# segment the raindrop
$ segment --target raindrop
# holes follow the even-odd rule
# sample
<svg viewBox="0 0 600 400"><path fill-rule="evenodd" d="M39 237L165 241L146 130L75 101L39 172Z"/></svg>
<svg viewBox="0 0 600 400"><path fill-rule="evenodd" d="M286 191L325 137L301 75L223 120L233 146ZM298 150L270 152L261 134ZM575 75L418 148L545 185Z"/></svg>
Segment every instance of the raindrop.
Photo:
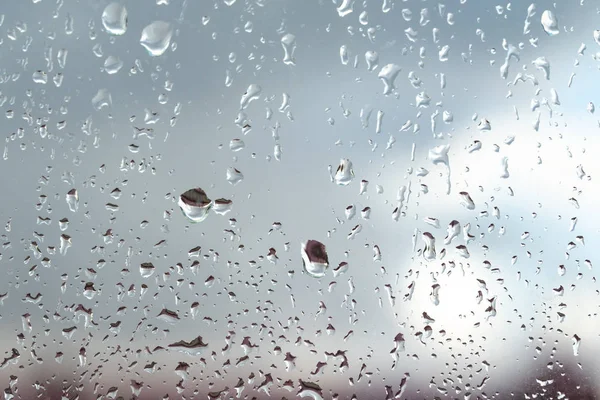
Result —
<svg viewBox="0 0 600 400"><path fill-rule="evenodd" d="M148 52L152 56L161 56L169 47L173 32L170 24L163 21L154 21L143 29L141 34L140 43Z"/></svg>
<svg viewBox="0 0 600 400"><path fill-rule="evenodd" d="M262 90L261 86L260 86L256 84L250 84L245 93L242 96L240 102L240 108L243 109L247 108L249 104L253 101L258 99L260 97Z"/></svg>
<svg viewBox="0 0 600 400"><path fill-rule="evenodd" d="M367 66L368 71L372 71L376 69L378 64L379 58L379 56L377 52L373 51L367 51L365 54L365 59Z"/></svg>
<svg viewBox="0 0 600 400"><path fill-rule="evenodd" d="M183 214L192 222L196 223L204 221L207 217L213 203L207 196L205 192L200 188L193 189L190 189L179 196L178 206L179 206Z"/></svg>
<svg viewBox="0 0 600 400"><path fill-rule="evenodd" d="M384 87L383 94L388 95L392 93L395 89L394 83L401 69L398 65L394 64L388 64L383 66L378 74L378 78L382 80Z"/></svg>
<svg viewBox="0 0 600 400"><path fill-rule="evenodd" d="M140 274L142 278L147 278L151 277L154 273L155 272L155 268L153 264L149 262L145 263L141 263L140 266Z"/></svg>
<svg viewBox="0 0 600 400"><path fill-rule="evenodd" d="M475 205L471 197L468 192L459 192L460 197L460 201L463 206L469 210L473 210L475 209Z"/></svg>
<svg viewBox="0 0 600 400"><path fill-rule="evenodd" d="M302 261L304 270L310 275L317 278L323 277L329 265L328 258L325 245L315 240L309 240L306 242L302 243L301 248Z"/></svg>
<svg viewBox="0 0 600 400"><path fill-rule="evenodd" d="M424 232L422 235L422 239L424 243L424 247L422 253L425 260L428 261L435 260L436 256L435 242L435 238L432 234L428 232Z"/></svg>
<svg viewBox="0 0 600 400"><path fill-rule="evenodd" d="M67 193L66 197L66 201L70 211L73 212L77 212L79 204L79 200L78 193L76 189L72 189Z"/></svg>
<svg viewBox="0 0 600 400"><path fill-rule="evenodd" d="M353 12L353 8L355 0L342 0L340 4L337 8L338 15L341 17L344 17L349 14Z"/></svg>
<svg viewBox="0 0 600 400"><path fill-rule="evenodd" d="M349 159L342 159L338 167L334 176L334 180L336 184L344 186L348 185L352 181L354 177L354 173L352 163Z"/></svg>
<svg viewBox="0 0 600 400"><path fill-rule="evenodd" d="M107 32L113 35L122 35L126 32L127 28L127 9L122 5L116 2L112 2L106 6L102 14L102 23Z"/></svg>
<svg viewBox="0 0 600 400"><path fill-rule="evenodd" d="M108 56L104 63L104 69L108 75L116 74L123 66L123 62L119 57L115 56Z"/></svg>
<svg viewBox="0 0 600 400"><path fill-rule="evenodd" d="M235 168L231 167L227 169L226 174L226 178L229 183L233 185L236 185L241 182L244 178L243 174L238 170Z"/></svg>
<svg viewBox="0 0 600 400"><path fill-rule="evenodd" d="M295 65L294 53L296 48L296 39L295 35L288 33L281 38L281 42L284 52L283 63L287 65Z"/></svg>
<svg viewBox="0 0 600 400"><path fill-rule="evenodd" d="M245 148L245 144L243 140L239 139L232 139L229 146L230 150L234 152L237 152Z"/></svg>
<svg viewBox="0 0 600 400"><path fill-rule="evenodd" d="M220 215L224 215L231 211L233 203L231 200L221 198L214 201L213 210L216 214Z"/></svg>
<svg viewBox="0 0 600 400"><path fill-rule="evenodd" d="M555 14L550 10L545 10L541 16L541 24L545 32L550 36L554 36L559 34L558 24L558 20Z"/></svg>

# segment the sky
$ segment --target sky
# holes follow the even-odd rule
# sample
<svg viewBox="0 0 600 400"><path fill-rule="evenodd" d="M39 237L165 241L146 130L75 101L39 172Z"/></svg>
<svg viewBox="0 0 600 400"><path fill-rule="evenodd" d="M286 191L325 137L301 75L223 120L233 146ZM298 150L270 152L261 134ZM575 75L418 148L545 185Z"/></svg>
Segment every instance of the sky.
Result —
<svg viewBox="0 0 600 400"><path fill-rule="evenodd" d="M266 396L260 385L270 373L272 397L290 396L284 382L292 380L292 395L301 393L300 380L319 384L325 398L384 397L386 385L396 394L404 377L410 377L401 398L484 396L502 398L525 393L582 398L599 396L598 375L598 292L594 267L598 219L595 210L599 121L588 105L596 102L597 44L594 33L598 8L593 2L535 3L496 4L488 1L350 1L347 15L341 2L276 0L118 2L128 11L125 33L113 36L104 26L102 16L109 2L56 3L45 0L3 7L0 39L2 129L6 133L1 218L5 228L1 261L5 270L0 337L7 358L17 348L21 358L0 371L6 386L25 399L34 381L53 377L104 395L113 385L130 395L129 381L144 382L142 391L177 397L178 362L190 364L190 378L182 384L184 397L231 387L255 374L241 396ZM232 211L193 224L178 208L179 195L200 186L211 200L232 199ZM325 244L330 265L325 276L317 279L303 272L301 244L311 239ZM167 22L171 36L161 55L153 55L139 42L146 27L156 21ZM201 336L208 346L199 357L173 352L167 345ZM348 185L337 185L333 176L342 158L352 161L354 177ZM556 15L558 34L549 35L540 22L546 9ZM386 65L399 71L389 94L379 76ZM448 145L448 168L431 160L431 149ZM283 36L294 35L293 62L284 62ZM423 257L426 232L435 237L436 259ZM443 244L450 221L458 221L462 232L448 245ZM79 304L94 312L90 326L74 312ZM77 189L79 208L71 212L65 198L71 189ZM164 308L180 316L174 325L157 317ZM149 261L155 266L154 276L142 278L138 267ZM242 172L243 179L235 185L226 178L230 167ZM64 255L59 251L61 235L69 235L72 244ZM377 66L369 70L365 52L376 52ZM461 191L472 197L474 209L461 205ZM245 147L235 152L229 147L232 139L241 139ZM398 334L404 337L404 349L394 356ZM116 56L124 64L115 74L109 72ZM332 272L342 261L349 264L345 275ZM91 299L83 294L89 281L97 291ZM433 285L439 285L439 305L431 301ZM257 90L256 100L244 102L244 92ZM285 364L286 352L295 358L294 369ZM345 211L352 204L357 214L348 221ZM507 73L503 79L502 68L511 47ZM276 250L276 264L267 259L270 249ZM63 232L58 222L65 217L70 222ZM549 63L549 75L535 66ZM71 339L62 330L77 327ZM65 354L62 364L56 363L56 352ZM381 250L381 259L374 259L374 246ZM41 302L26 301L40 292ZM155 361L156 372L144 370ZM88 358L80 363L81 347Z"/></svg>

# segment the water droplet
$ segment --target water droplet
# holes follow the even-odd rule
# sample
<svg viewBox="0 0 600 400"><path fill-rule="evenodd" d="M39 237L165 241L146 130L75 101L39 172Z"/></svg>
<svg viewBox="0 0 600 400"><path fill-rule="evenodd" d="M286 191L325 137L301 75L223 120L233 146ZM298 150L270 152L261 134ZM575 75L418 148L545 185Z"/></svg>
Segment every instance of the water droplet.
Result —
<svg viewBox="0 0 600 400"><path fill-rule="evenodd" d="M344 186L348 185L352 181L354 177L354 173L352 163L349 159L342 159L338 167L334 176L334 180L336 184Z"/></svg>
<svg viewBox="0 0 600 400"><path fill-rule="evenodd" d="M481 149L482 147L482 142L478 140L474 140L467 148L468 153L472 153Z"/></svg>
<svg viewBox="0 0 600 400"><path fill-rule="evenodd" d="M363 11L359 16L359 23L364 26L364 25L368 25L368 15L367 11Z"/></svg>
<svg viewBox="0 0 600 400"><path fill-rule="evenodd" d="M508 157L503 157L501 161L501 169L500 178L501 178L505 179L509 177L508 164Z"/></svg>
<svg viewBox="0 0 600 400"><path fill-rule="evenodd" d="M170 24L163 21L155 21L143 28L141 36L140 43L148 52L152 56L161 56L167 49L169 47L173 32Z"/></svg>
<svg viewBox="0 0 600 400"><path fill-rule="evenodd" d="M444 45L439 51L439 55L438 53L439 59L439 61L444 62L448 61L449 57L449 49L450 49L448 45Z"/></svg>
<svg viewBox="0 0 600 400"><path fill-rule="evenodd" d="M595 41L599 46L600 44L600 30L594 30L593 33L593 37ZM581 51L580 53L582 53Z"/></svg>
<svg viewBox="0 0 600 400"><path fill-rule="evenodd" d="M394 64L388 64L383 66L378 74L378 78L382 80L384 87L383 94L388 95L392 93L395 89L395 85L394 83L401 69L398 65Z"/></svg>
<svg viewBox="0 0 600 400"><path fill-rule="evenodd" d="M429 95L425 92L421 92L416 95L416 97L415 101L417 107L427 107L431 104L431 99Z"/></svg>
<svg viewBox="0 0 600 400"><path fill-rule="evenodd" d="M70 211L73 212L77 212L79 204L79 200L78 193L76 189L72 189L67 193L66 197L66 201Z"/></svg>
<svg viewBox="0 0 600 400"><path fill-rule="evenodd" d="M491 125L490 121L485 118L481 119L477 126L478 130L483 131L490 131L491 129Z"/></svg>
<svg viewBox="0 0 600 400"><path fill-rule="evenodd" d="M439 221L437 218L431 217L426 217L422 220L426 223L431 226L432 226L437 229L440 226Z"/></svg>
<svg viewBox="0 0 600 400"><path fill-rule="evenodd" d="M200 188L195 188L187 191L180 195L178 205L185 216L191 221L195 223L201 222L206 219L213 204L204 191Z"/></svg>
<svg viewBox="0 0 600 400"><path fill-rule="evenodd" d="M228 199L221 198L214 201L213 210L216 214L220 215L224 215L231 211L233 203L232 201Z"/></svg>
<svg viewBox="0 0 600 400"><path fill-rule="evenodd" d="M227 169L226 174L226 178L229 183L233 185L236 185L242 181L244 177L242 173L238 170L235 168L231 167Z"/></svg>
<svg viewBox="0 0 600 400"><path fill-rule="evenodd" d="M284 35L281 39L281 43L284 51L283 63L287 65L295 65L295 61L294 54L296 47L296 39L295 35L289 33Z"/></svg>
<svg viewBox="0 0 600 400"><path fill-rule="evenodd" d="M550 36L554 36L559 34L558 24L558 20L556 16L553 11L549 10L545 10L541 16L541 24L545 32Z"/></svg>
<svg viewBox="0 0 600 400"><path fill-rule="evenodd" d="M573 342L572 348L573 346L573 352L574 356L578 356L579 354L579 348L581 343L581 339L576 333L572 338L572 344Z"/></svg>
<svg viewBox="0 0 600 400"><path fill-rule="evenodd" d="M126 32L127 28L127 9L122 5L116 2L112 2L106 6L102 14L101 20L103 25L107 32L113 35L122 35Z"/></svg>
<svg viewBox="0 0 600 400"><path fill-rule="evenodd" d="M594 103L590 102L589 102L586 109L587 109L588 112L592 114L595 112L595 107Z"/></svg>
<svg viewBox="0 0 600 400"><path fill-rule="evenodd" d="M548 81L550 78L550 64L546 57L539 57L531 63L538 69L543 71L544 75L544 76Z"/></svg>
<svg viewBox="0 0 600 400"><path fill-rule="evenodd" d="M92 99L92 104L93 106L96 110L100 110L107 107L111 107L112 105L112 97L110 93L107 89L99 89L95 96Z"/></svg>
<svg viewBox="0 0 600 400"><path fill-rule="evenodd" d="M240 108L243 109L247 108L249 104L253 101L258 99L260 97L262 90L261 86L260 86L256 84L250 84L245 93L242 96L240 102Z"/></svg>
<svg viewBox="0 0 600 400"><path fill-rule="evenodd" d="M310 275L317 278L323 277L329 265L328 258L325 245L315 240L309 240L301 245L301 253L304 270Z"/></svg>
<svg viewBox="0 0 600 400"><path fill-rule="evenodd" d="M430 299L434 305L438 306L440 302L439 298L439 295L440 285L438 284L433 284L432 287L430 295Z"/></svg>
<svg viewBox="0 0 600 400"><path fill-rule="evenodd" d="M451 146L447 144L443 145L437 146L429 150L428 156L429 160L431 160L433 164L441 164L445 165L447 172L446 182L447 190L447 194L449 194L451 190L451 172L449 164L449 158L448 153Z"/></svg>
<svg viewBox="0 0 600 400"><path fill-rule="evenodd" d="M344 17L349 14L353 12L353 8L355 0L342 0L340 4L337 9L338 14L340 17Z"/></svg>
<svg viewBox="0 0 600 400"><path fill-rule="evenodd" d="M60 246L59 251L61 255L66 255L66 254L68 250L72 245L72 240L70 236L63 233L60 237Z"/></svg>
<svg viewBox="0 0 600 400"><path fill-rule="evenodd" d="M145 262L147 263L141 263L140 266L140 274L142 278L147 278L151 277L154 273L155 272L155 268L153 264L149 262Z"/></svg>
<svg viewBox="0 0 600 400"><path fill-rule="evenodd" d="M456 251L458 255L464 258L469 258L470 256L470 254L467 247L464 245L460 245L456 246Z"/></svg>
<svg viewBox="0 0 600 400"><path fill-rule="evenodd" d="M359 190L359 195L365 194L368 188L369 182L370 181L365 180L361 180Z"/></svg>
<svg viewBox="0 0 600 400"><path fill-rule="evenodd" d="M463 206L469 210L473 210L475 209L475 205L473 201L468 192L461 192L459 193L460 199L460 201Z"/></svg>
<svg viewBox="0 0 600 400"><path fill-rule="evenodd" d="M33 82L39 84L47 84L48 78L47 73L44 71L39 70L35 72L34 72L32 76Z"/></svg>
<svg viewBox="0 0 600 400"><path fill-rule="evenodd" d="M230 143L229 147L231 151L236 152L241 150L245 148L245 144L243 140L239 139L232 139L230 142Z"/></svg>
<svg viewBox="0 0 600 400"><path fill-rule="evenodd" d="M340 58L342 65L347 65L349 61L349 53L348 49L346 45L342 45L340 48Z"/></svg>
<svg viewBox="0 0 600 400"><path fill-rule="evenodd" d="M425 260L428 261L434 260L436 257L435 238L432 234L428 232L424 232L422 235L422 239L424 243L424 247L422 253Z"/></svg>
<svg viewBox="0 0 600 400"><path fill-rule="evenodd" d="M452 122L453 122L454 118L452 112L447 110L443 112L442 116L443 122L448 124Z"/></svg>
<svg viewBox="0 0 600 400"><path fill-rule="evenodd" d="M157 316L156 318L162 321L173 325L180 321L180 319L177 313L168 309L164 308L163 308Z"/></svg>
<svg viewBox="0 0 600 400"><path fill-rule="evenodd" d="M365 54L365 59L367 66L368 71L372 71L376 69L378 64L379 58L379 56L377 52L373 51L367 51Z"/></svg>
<svg viewBox="0 0 600 400"><path fill-rule="evenodd" d="M108 75L116 74L123 66L123 62L119 57L115 56L108 56L104 63L104 69Z"/></svg>
<svg viewBox="0 0 600 400"><path fill-rule="evenodd" d="M452 220L448 226L447 231L447 235L444 241L446 245L451 243L453 239L459 235L461 231L461 227L459 222L455 220Z"/></svg>

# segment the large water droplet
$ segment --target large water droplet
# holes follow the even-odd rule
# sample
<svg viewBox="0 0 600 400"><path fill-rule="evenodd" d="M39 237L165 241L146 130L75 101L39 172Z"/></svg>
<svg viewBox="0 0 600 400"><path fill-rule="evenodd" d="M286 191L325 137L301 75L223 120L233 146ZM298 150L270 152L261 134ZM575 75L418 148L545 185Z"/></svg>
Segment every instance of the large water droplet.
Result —
<svg viewBox="0 0 600 400"><path fill-rule="evenodd" d="M296 48L296 39L295 35L288 33L281 38L281 42L284 52L283 63L287 65L295 65L294 53Z"/></svg>
<svg viewBox="0 0 600 400"><path fill-rule="evenodd" d="M550 10L546 10L542 13L541 20L541 24L544 30L549 36L554 36L560 33L558 26L558 20L555 14Z"/></svg>
<svg viewBox="0 0 600 400"><path fill-rule="evenodd" d="M127 28L127 9L122 5L116 2L112 2L106 6L102 14L102 23L107 32L113 35L122 35L126 32Z"/></svg>
<svg viewBox="0 0 600 400"><path fill-rule="evenodd" d="M170 24L163 21L154 21L143 29L140 41L140 44L148 51L151 56L161 56L167 49L169 47L173 32Z"/></svg>
<svg viewBox="0 0 600 400"><path fill-rule="evenodd" d="M154 274L155 270L155 269L154 265L150 262L144 262L146 263L141 263L140 268L140 273L142 278L148 278Z"/></svg>
<svg viewBox="0 0 600 400"><path fill-rule="evenodd" d="M352 181L354 177L354 173L352 163L349 159L342 159L336 171L334 178L335 183L339 185L346 186Z"/></svg>
<svg viewBox="0 0 600 400"><path fill-rule="evenodd" d="M192 222L196 223L204 221L208 215L208 213L212 206L212 202L201 188L195 188L187 191L180 195L178 205L185 216Z"/></svg>
<svg viewBox="0 0 600 400"><path fill-rule="evenodd" d="M232 167L231 167L227 169L226 174L226 178L229 183L233 185L235 185L239 183L243 180L244 177L242 173L238 170Z"/></svg>
<svg viewBox="0 0 600 400"><path fill-rule="evenodd" d="M304 270L310 275L317 278L323 277L329 265L328 258L325 245L315 240L309 240L301 245L301 252Z"/></svg>
<svg viewBox="0 0 600 400"><path fill-rule="evenodd" d="M539 57L531 63L537 68L543 71L545 77L548 81L550 78L550 64L546 57Z"/></svg>

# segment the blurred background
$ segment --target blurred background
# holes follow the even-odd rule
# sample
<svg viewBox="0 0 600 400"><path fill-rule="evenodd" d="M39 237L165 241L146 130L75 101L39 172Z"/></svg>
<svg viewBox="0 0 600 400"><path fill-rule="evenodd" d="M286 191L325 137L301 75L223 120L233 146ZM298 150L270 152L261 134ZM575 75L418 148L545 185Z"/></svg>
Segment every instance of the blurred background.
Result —
<svg viewBox="0 0 600 400"><path fill-rule="evenodd" d="M600 173L597 104L600 49L599 3L592 1L524 2L397 0L232 0L64 1L36 0L2 4L0 11L0 126L4 135L0 221L4 227L0 260L5 277L0 284L0 342L4 353L0 371L5 399L95 399L264 398L367 399L600 398L599 294L595 268L599 221L595 206L600 192L593 179ZM206 219L196 223L179 208L180 195L192 188L202 188L213 203ZM323 277L314 277L303 263L303 243L313 239L325 245L328 265Z"/></svg>

